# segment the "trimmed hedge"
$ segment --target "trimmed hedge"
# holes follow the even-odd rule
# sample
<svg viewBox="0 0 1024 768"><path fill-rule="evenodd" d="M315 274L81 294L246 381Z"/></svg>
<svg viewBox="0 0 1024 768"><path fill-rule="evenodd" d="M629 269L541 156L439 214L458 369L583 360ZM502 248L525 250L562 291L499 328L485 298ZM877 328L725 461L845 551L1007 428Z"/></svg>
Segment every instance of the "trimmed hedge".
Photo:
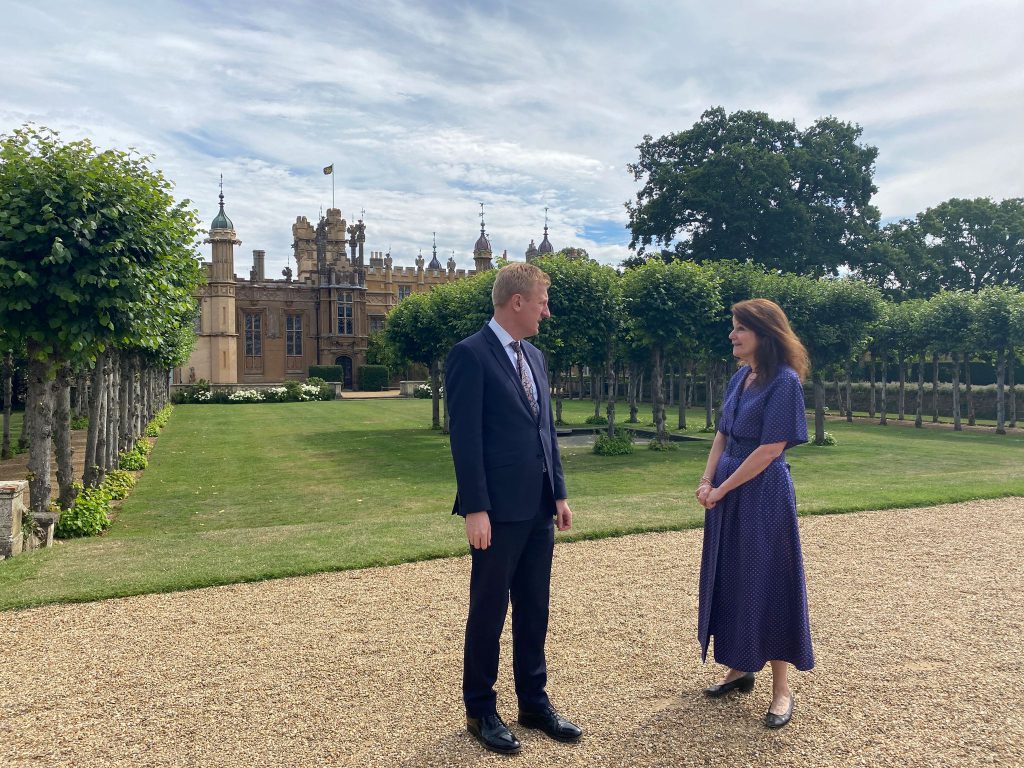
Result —
<svg viewBox="0 0 1024 768"><path fill-rule="evenodd" d="M328 382L344 382L344 370L343 366L337 365L321 365L317 366L309 366L308 377L318 377Z"/></svg>
<svg viewBox="0 0 1024 768"><path fill-rule="evenodd" d="M382 391L389 384L389 373L386 366L376 365L364 365L357 370L357 389L364 391Z"/></svg>

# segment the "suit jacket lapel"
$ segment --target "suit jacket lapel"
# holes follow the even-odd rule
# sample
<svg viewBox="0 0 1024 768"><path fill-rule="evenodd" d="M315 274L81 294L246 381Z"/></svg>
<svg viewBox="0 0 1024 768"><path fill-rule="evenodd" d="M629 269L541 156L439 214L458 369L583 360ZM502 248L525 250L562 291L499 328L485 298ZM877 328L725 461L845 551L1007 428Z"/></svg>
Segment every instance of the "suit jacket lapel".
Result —
<svg viewBox="0 0 1024 768"><path fill-rule="evenodd" d="M490 349L495 358L498 365L509 377L518 393L521 402L532 417L532 411L530 407L518 373L507 353L494 332L489 326L484 325L484 336L488 341ZM524 355L529 350L524 346Z"/></svg>

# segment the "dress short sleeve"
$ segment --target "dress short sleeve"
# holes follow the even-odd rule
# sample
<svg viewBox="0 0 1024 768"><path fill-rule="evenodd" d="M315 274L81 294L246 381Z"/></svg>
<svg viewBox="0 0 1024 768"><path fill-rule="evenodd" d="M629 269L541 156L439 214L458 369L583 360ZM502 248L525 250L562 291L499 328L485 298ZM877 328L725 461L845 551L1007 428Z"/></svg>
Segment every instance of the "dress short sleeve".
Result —
<svg viewBox="0 0 1024 768"><path fill-rule="evenodd" d="M795 371L787 367L781 369L772 383L764 404L763 421L760 444L786 442L786 449L808 441L808 434L803 387Z"/></svg>

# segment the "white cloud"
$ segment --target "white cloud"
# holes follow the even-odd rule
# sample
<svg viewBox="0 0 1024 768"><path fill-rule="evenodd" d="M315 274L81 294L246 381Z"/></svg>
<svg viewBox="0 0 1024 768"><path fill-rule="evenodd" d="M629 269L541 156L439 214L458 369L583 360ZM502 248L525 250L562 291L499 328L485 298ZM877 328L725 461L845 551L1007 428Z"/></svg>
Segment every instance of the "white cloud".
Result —
<svg viewBox="0 0 1024 768"><path fill-rule="evenodd" d="M392 250L399 263L409 263L421 247L428 254L434 230L442 258L454 249L460 266L469 266L478 228L478 202L485 201L492 244L516 257L541 236L546 205L555 246L575 245L608 262L620 262L628 242L624 204L636 191L626 169L642 136L686 129L710 106L761 110L805 125L826 113L862 124L866 141L879 146L877 203L885 216L908 216L951 196L1024 196L1019 127L1024 121L1024 73L1017 62L1024 11L1018 2L861 2L628 3L624 0L427 3L410 0L384 0L374 4L293 2L284 7L262 0L236 6L164 0L146 4L7 1L0 39L0 131L30 120L59 129L69 138L88 136L101 146L134 146L150 154L208 222L215 215L218 176L224 174L228 210L248 251L266 249L268 274L277 274L290 259L291 225L298 214L313 218L330 203L331 181L319 169L334 161L337 203L351 220L365 206L369 249ZM249 256L239 255L238 272L244 275Z"/></svg>

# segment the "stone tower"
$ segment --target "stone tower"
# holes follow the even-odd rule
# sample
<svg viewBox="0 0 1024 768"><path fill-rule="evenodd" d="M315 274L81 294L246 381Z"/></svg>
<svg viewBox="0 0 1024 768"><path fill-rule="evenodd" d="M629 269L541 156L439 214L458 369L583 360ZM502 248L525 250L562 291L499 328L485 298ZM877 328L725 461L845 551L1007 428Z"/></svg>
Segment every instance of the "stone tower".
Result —
<svg viewBox="0 0 1024 768"><path fill-rule="evenodd" d="M493 268L492 259L492 252L491 245L486 235L484 220L483 205L481 202L481 228L480 235L474 246L474 262L476 271L479 273Z"/></svg>
<svg viewBox="0 0 1024 768"><path fill-rule="evenodd" d="M212 245L212 260L208 277L209 285L209 304L203 326L209 339L209 370L212 384L237 384L237 359L238 337L236 322L235 278L234 269L234 247L241 244L236 235L232 222L225 213L223 187L221 187L219 212L211 224L208 238L204 242Z"/></svg>

